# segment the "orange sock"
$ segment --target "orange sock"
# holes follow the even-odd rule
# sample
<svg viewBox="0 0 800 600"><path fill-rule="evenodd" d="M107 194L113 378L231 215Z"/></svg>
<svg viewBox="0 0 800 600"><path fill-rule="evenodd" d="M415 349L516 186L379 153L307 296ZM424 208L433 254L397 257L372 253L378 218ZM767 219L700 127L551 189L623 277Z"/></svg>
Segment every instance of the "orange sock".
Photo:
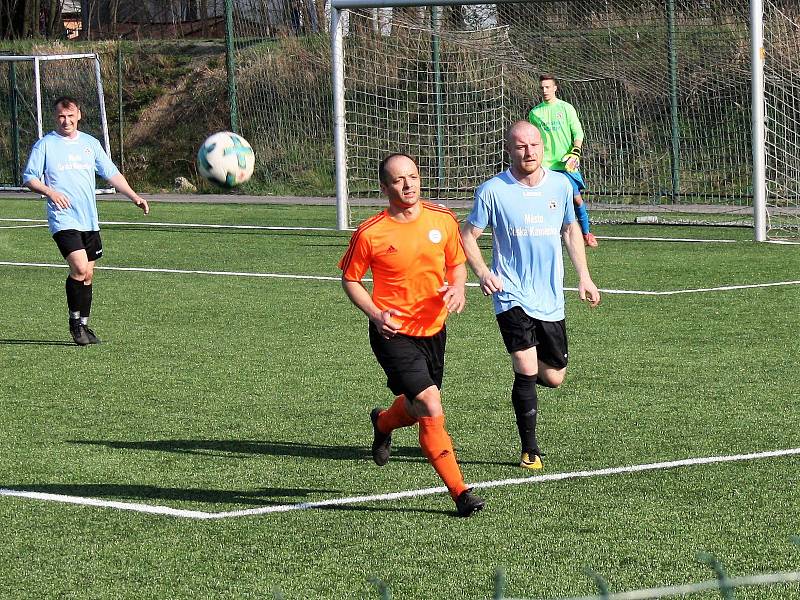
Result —
<svg viewBox="0 0 800 600"><path fill-rule="evenodd" d="M380 413L378 419L378 428L383 433L390 433L394 430L400 428L410 426L416 423L416 418L410 415L405 408L406 400L405 395L400 395L395 398L393 403L390 408Z"/></svg>
<svg viewBox="0 0 800 600"><path fill-rule="evenodd" d="M443 481L454 499L467 489L454 452L451 439L444 427L444 414L436 417L419 417L419 441L423 452Z"/></svg>

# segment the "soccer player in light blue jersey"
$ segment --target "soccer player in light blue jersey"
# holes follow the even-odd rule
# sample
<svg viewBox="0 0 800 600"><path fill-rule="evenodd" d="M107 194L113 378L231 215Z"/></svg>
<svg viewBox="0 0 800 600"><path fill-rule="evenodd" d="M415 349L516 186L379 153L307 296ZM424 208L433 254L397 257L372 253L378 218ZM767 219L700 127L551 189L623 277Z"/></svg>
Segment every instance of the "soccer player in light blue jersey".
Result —
<svg viewBox="0 0 800 600"><path fill-rule="evenodd" d="M70 271L66 281L66 292L69 315L70 332L76 344L83 346L101 342L88 326L92 298L92 282L95 263L102 256L102 250L95 194L95 173L99 174L147 214L149 210L148 203L135 192L113 163L96 138L77 130L82 113L75 98L63 96L54 102L55 129L34 144L23 177L24 185L47 198L46 206L49 230L61 253L68 263Z"/></svg>
<svg viewBox="0 0 800 600"><path fill-rule="evenodd" d="M540 470L543 466L536 434L538 403L536 384L557 388L564 382L568 356L563 287L563 267L562 240L579 278L579 297L593 307L600 303L600 293L589 274L581 229L576 221L572 199L572 187L565 174L542 167L543 143L539 130L528 121L518 121L508 129L504 143L512 164L508 170L493 177L476 190L473 209L462 225L461 235L468 262L478 278L483 294L492 296L497 322L507 350L511 357L514 374L512 401L522 448L520 467ZM476 240L488 226L492 231L492 267L487 267Z"/></svg>

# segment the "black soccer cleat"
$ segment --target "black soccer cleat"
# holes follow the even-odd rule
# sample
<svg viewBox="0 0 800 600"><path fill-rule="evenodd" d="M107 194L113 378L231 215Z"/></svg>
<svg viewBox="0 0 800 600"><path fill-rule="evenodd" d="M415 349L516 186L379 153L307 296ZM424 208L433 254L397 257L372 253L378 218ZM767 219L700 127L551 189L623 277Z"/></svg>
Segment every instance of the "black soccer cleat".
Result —
<svg viewBox="0 0 800 600"><path fill-rule="evenodd" d="M373 427L374 437L372 445L372 456L375 463L379 466L383 466L387 464L390 458L391 446L391 434L384 434L378 428L378 416L383 410L377 407L371 411L370 417Z"/></svg>
<svg viewBox="0 0 800 600"><path fill-rule="evenodd" d="M75 343L80 346L85 346L92 343L86 332L86 327L77 319L70 319L70 323L69 326L71 335Z"/></svg>
<svg viewBox="0 0 800 600"><path fill-rule="evenodd" d="M90 344L99 344L102 342L88 326L84 325L82 326Z"/></svg>
<svg viewBox="0 0 800 600"><path fill-rule="evenodd" d="M458 514L461 517L469 517L484 508L485 502L483 499L473 494L471 488L462 492L455 501Z"/></svg>

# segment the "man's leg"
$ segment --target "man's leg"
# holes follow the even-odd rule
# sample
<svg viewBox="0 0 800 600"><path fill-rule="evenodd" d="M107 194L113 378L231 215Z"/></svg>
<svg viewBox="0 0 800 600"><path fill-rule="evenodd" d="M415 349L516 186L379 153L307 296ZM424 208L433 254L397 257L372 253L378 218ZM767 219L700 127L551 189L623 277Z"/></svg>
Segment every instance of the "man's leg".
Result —
<svg viewBox="0 0 800 600"><path fill-rule="evenodd" d="M396 396L391 406L387 409L380 412L378 419L378 427L381 432L390 434L393 430L413 425L418 421L409 413L410 403L403 394Z"/></svg>
<svg viewBox="0 0 800 600"><path fill-rule="evenodd" d="M419 393L411 404L411 411L419 420L419 443L426 457L445 484L458 509L459 515L467 517L483 508L485 502L480 498L473 495L464 482L463 476L457 462L451 439L445 428L445 419L442 408L439 389L434 384Z"/></svg>
<svg viewBox="0 0 800 600"><path fill-rule="evenodd" d="M538 367L537 349L535 346L526 349L511 352L514 380L512 391L512 405L514 409L518 431L520 437L522 454L521 453L520 467L532 469L541 469L543 465L536 435L536 430L538 411L538 398L536 386L538 378Z"/></svg>
<svg viewBox="0 0 800 600"><path fill-rule="evenodd" d="M83 320L84 313L88 313L88 308L91 304L91 286L87 291L85 283L87 276L91 285L91 275L93 271L94 263L89 261L85 249L79 249L68 254L66 258L70 271L65 284L69 315L70 331L75 343L82 346L92 343L85 330L85 324Z"/></svg>
<svg viewBox="0 0 800 600"><path fill-rule="evenodd" d="M390 457L391 445L391 434L396 429L413 425L418 420L409 413L410 404L404 394L395 397L393 404L386 411L379 408L374 408L370 415L373 425L374 436L372 447L373 460L380 466L387 464Z"/></svg>

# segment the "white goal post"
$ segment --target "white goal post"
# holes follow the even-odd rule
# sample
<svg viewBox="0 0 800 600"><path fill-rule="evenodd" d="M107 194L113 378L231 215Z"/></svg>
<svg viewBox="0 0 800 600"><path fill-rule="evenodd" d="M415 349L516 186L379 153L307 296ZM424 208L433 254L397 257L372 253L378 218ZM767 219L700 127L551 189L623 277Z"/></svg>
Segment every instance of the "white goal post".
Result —
<svg viewBox="0 0 800 600"><path fill-rule="evenodd" d="M46 133L51 125L52 103L59 97L64 95L76 98L81 106L82 117L80 129L100 139L107 154L111 157L111 149L99 58L97 54L91 53L76 54L38 55L0 55L0 120L4 123L0 156L0 191L28 191L22 184L21 173L27 161L26 157L32 145ZM115 190L97 190L101 193Z"/></svg>
<svg viewBox="0 0 800 600"><path fill-rule="evenodd" d="M602 205L613 214L645 209L677 219L709 205L715 214L707 224L752 226L756 241L799 236L800 139L800 45L792 31L800 22L800 11L788 0L745 0L694 2L687 0L642 0L636 14L620 9L625 3L603 0L588 3L553 0L481 2L477 0L331 0L331 35L337 228L350 228L378 203L376 161L390 151L405 151L418 157L427 198L456 208L470 204L473 187L507 165L502 150L502 131L512 121L525 118L537 99L538 74L546 72L558 76L560 96L576 105L587 133L583 160L588 178L590 208Z"/></svg>

